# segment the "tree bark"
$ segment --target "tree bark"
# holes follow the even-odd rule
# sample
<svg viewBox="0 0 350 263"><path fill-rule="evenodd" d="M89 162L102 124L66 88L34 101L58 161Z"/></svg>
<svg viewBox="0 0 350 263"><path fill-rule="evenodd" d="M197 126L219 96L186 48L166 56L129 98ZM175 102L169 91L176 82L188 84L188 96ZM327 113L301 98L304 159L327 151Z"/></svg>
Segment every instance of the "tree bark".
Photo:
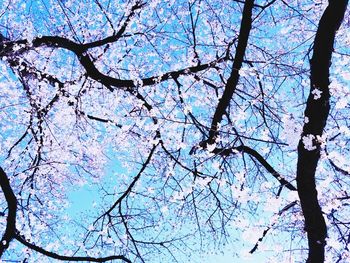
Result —
<svg viewBox="0 0 350 263"><path fill-rule="evenodd" d="M0 186L6 200L8 208L7 219L7 223L5 231L1 239L0 244L0 260L3 254L9 246L10 242L14 239L16 230L16 222L17 204L17 200L11 187L10 184L9 180L6 174L0 166Z"/></svg>
<svg viewBox="0 0 350 263"><path fill-rule="evenodd" d="M315 176L318 161L320 157L321 140L321 136L325 127L330 108L329 101L330 97L329 86L329 70L331 63L331 59L336 31L339 29L347 6L348 0L329 0L329 3L320 20L314 42L312 58L310 62L311 76L310 75L311 84L310 93L307 101L305 113L306 120L298 147L297 182L297 187L301 205L305 220L305 229L307 232L309 251L307 262L312 263L324 262L324 248L326 241L327 233L327 229L320 205L318 204ZM305 145L305 137L313 141L311 145Z"/></svg>

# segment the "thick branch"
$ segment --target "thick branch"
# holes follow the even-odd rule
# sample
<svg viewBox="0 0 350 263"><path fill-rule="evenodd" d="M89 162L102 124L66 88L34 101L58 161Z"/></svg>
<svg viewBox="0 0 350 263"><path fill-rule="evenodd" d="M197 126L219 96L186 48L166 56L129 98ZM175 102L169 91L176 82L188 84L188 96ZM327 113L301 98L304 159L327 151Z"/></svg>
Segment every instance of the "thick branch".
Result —
<svg viewBox="0 0 350 263"><path fill-rule="evenodd" d="M15 236L16 226L17 199L10 185L10 184L9 180L6 174L0 166L0 186L6 200L8 208L7 221L6 229L0 242L0 259L4 253Z"/></svg>
<svg viewBox="0 0 350 263"><path fill-rule="evenodd" d="M78 257L71 256L73 257L60 255L53 252L48 251L25 240L25 238L18 234L16 234L15 238L21 243L27 247L33 250L51 258L59 260L72 261L77 261L98 262L104 262L112 260L121 260L125 262L131 263L131 260L128 259L124 256L120 255L116 255L105 257L98 258L94 257L82 257L76 256Z"/></svg>
<svg viewBox="0 0 350 263"><path fill-rule="evenodd" d="M228 56L220 58L212 62L165 73L162 75L141 79L140 81L132 80L124 80L112 77L105 74L98 70L87 52L88 49L98 45L94 42L86 44L80 44L66 38L57 36L44 36L42 37L37 37L30 43L26 40L12 41L8 41L0 43L0 57L19 55L29 50L34 47L38 47L43 46L55 48L62 48L73 52L77 57L80 63L84 68L88 76L92 79L102 84L111 91L113 91L112 87L116 88L120 88L128 92L143 102L146 109L150 111L152 107L141 94L137 90L139 86L147 86L156 84L167 80L176 78L182 75L187 75L191 73L195 73L214 67L218 63L229 60ZM21 47L16 51L12 50L16 47Z"/></svg>
<svg viewBox="0 0 350 263"><path fill-rule="evenodd" d="M218 131L218 125L221 121L224 114L231 101L234 92L238 83L239 77L239 71L241 68L245 53L252 24L252 12L254 5L254 0L246 0L244 6L241 24L238 41L237 47L232 70L230 77L227 81L225 89L223 94L219 102L213 117L211 125L211 129L209 133L209 137L207 141L210 145L214 142Z"/></svg>
<svg viewBox="0 0 350 263"><path fill-rule="evenodd" d="M302 136L298 146L297 185L300 201L305 220L305 230L307 231L309 248L309 254L307 262L324 262L324 252L325 240L327 236L327 229L317 197L317 193L315 179L315 174L318 161L320 157L320 137L326 124L327 119L330 107L329 102L330 95L329 90L329 69L331 62L331 57L333 50L335 35L343 19L348 0L329 0L329 4L322 16L320 21L314 42L313 52L313 56L310 62L311 70L311 87L304 116L308 118L308 122L304 124ZM305 138L312 139L312 147L304 145Z"/></svg>
<svg viewBox="0 0 350 263"><path fill-rule="evenodd" d="M104 74L97 69L90 57L86 52L90 44L80 44L66 38L58 36L44 36L39 38L35 38L31 44L31 46L27 40L11 41L0 43L0 57L9 56L13 55L14 53L19 54L27 51L33 47L38 47L43 46L55 48L62 48L70 51L75 54L86 71L89 77L109 87L124 88L131 92L135 92L138 84L133 80L125 80L114 78ZM213 67L217 64L228 60L229 56L225 56L207 64L203 64L182 69L168 72L158 76L141 79L142 86L147 86L156 84L160 82L179 77L182 75L187 75L191 73L196 73ZM22 47L22 48L15 52L13 48L17 46Z"/></svg>

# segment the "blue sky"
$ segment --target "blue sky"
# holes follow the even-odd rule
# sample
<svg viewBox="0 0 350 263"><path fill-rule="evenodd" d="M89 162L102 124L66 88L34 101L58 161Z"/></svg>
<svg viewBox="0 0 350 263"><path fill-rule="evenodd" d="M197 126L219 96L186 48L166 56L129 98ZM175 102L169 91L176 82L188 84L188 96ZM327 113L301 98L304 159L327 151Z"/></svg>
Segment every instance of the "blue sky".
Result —
<svg viewBox="0 0 350 263"><path fill-rule="evenodd" d="M154 107L152 113L147 111L140 100L121 89L112 93L96 81L88 80L73 51L39 48L25 57L30 63L62 80L72 80L66 86L68 95L62 97L45 121L46 147L44 153L48 160L63 162L53 168L40 171L42 196L54 195L65 187L69 205L54 216L68 215L81 226L66 228L74 223L50 219L58 233L70 232L74 235L88 228L94 218L110 207L139 171L153 145L155 132L159 128L168 151L178 158L181 165L177 164L163 151L157 152L142 176L138 186L139 195L130 198L123 203L123 209L138 209L143 206L148 213L133 221L135 229L144 223L163 221L165 226L160 238L173 234L166 224L176 223L180 234L190 231L196 219L190 201L185 206L181 200L192 188L201 207L201 218L207 243L215 243L202 249L215 252L207 255L197 251L198 244L194 244L192 252L185 251L194 262L207 263L273 262L268 258L276 253L276 244L281 243L281 251L289 261L288 249L293 248L293 253L305 245L300 239L302 232L302 219L297 209L280 217L275 228L269 232L260 248L252 257L246 258L235 255L254 246L254 240L242 234L252 227L255 240L260 236L273 215L294 199L283 189L281 198L277 201L278 183L255 159L243 154L221 158L199 148L195 154L188 153L205 138L188 113L193 114L198 122L208 127L231 70L232 63L217 63L216 68L196 74L200 81L193 76L186 76L149 87L138 87L141 93ZM224 118L219 145L230 147L245 143L263 154L273 167L289 180L295 179L297 132L303 122L303 95L298 89L307 89L306 75L285 77L296 68L306 72L308 62L302 51L311 45L312 30L307 30L295 38L288 37L288 30L293 28L278 9L265 13L256 19L250 47L247 57L263 61L255 64L253 70L243 71L235 99L229 109L230 120ZM173 1L172 9L167 7L168 1L159 1L158 6L136 15L124 38L106 47L92 49L90 53L101 71L114 77L123 79L156 76L168 71L196 65L193 34L188 9L190 1ZM94 1L79 2L67 1L33 1L21 8L20 2L9 17L2 16L2 32L16 39L41 35L61 34L76 41L93 41L111 34L109 22ZM228 16L229 11L240 13L242 5L235 1L229 3L205 1L198 1L203 9L198 23L196 51L203 63L209 63L224 55L229 44L239 30L240 16ZM212 228L202 222L209 222L210 214L217 206L217 195L223 203L225 212L231 207L233 211L230 219L235 225L242 218L249 222L240 231L227 227L230 241L223 248L220 232L210 235ZM16 141L14 135L22 133L28 124L31 107L23 91L17 94L20 105L17 115L8 115L10 121L2 123L4 129L3 138L13 136L6 144L2 142L2 160L6 154L6 146ZM19 171L25 170L35 155L36 145L31 143L25 159L21 151L30 139L29 135L16 149L5 165ZM55 88L45 83L32 82L33 91L39 92L44 102L52 98ZM123 20L124 8L112 7L115 2L104 3L110 10L109 17L116 26ZM17 89L2 89L1 94L8 102L15 99L14 93ZM9 87L13 84L13 73L3 74L3 83ZM261 140L293 141L294 145L272 144ZM87 118L87 114L111 120L100 123ZM259 77L263 80L264 98L259 87L255 70L261 73ZM213 218L214 229L220 225L221 215L219 211ZM49 199L41 208L46 213L46 205L60 205L61 199L52 203ZM203 178L194 176L190 169L201 171ZM167 201L171 214L162 213ZM279 19L276 27L272 27L271 17ZM199 6L193 6L192 14L198 15ZM267 117L260 114L267 104ZM61 181L67 174L72 176L69 181ZM59 183L56 188L44 191L54 185L56 179ZM44 230L45 238L50 239L50 231ZM288 48L294 51L284 56L283 52ZM208 177L211 181L211 190L205 182ZM260 28L269 28L269 34L265 34ZM129 34L137 30L145 31L141 34ZM145 239L152 232L144 230ZM188 243L196 243L195 238L189 238ZM154 124L153 116L158 117L158 124ZM34 212L40 205L33 203ZM222 190L216 195L211 193L218 189ZM299 46L299 38L306 42ZM115 123L122 124L123 128L116 127ZM182 208L189 216L181 214ZM290 63L286 70L283 63ZM78 110L86 112L79 116ZM282 63L276 68L273 63ZM16 29L7 28L15 24ZM21 187L19 178L16 186ZM26 171L19 175L26 177ZM20 83L15 88L22 89ZM247 64L244 69L251 69ZM21 114L25 110L27 115Z"/></svg>

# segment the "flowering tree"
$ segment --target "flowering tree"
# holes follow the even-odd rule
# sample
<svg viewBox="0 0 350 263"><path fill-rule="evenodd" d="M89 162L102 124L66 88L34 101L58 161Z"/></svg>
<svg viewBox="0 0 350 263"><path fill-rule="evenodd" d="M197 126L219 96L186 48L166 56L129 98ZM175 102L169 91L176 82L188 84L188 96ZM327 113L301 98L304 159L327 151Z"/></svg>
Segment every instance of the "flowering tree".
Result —
<svg viewBox="0 0 350 263"><path fill-rule="evenodd" d="M5 261L41 262L57 260L101 262L183 262L196 250L204 256L212 251L230 251L231 258L240 258L259 253L283 262L308 258L307 262L345 262L350 256L348 249L350 241L348 199L350 166L346 161L350 131L347 116L350 54L346 12L347 0L314 1L238 0L229 2L196 0L180 1L111 1L93 0L82 3L61 0L29 1L8 0L3 3L0 12L0 42L1 72L0 106L1 112L0 227L1 231L0 258ZM71 194L87 187L96 192L92 207L78 218L70 210ZM83 195L80 206L90 207Z"/></svg>

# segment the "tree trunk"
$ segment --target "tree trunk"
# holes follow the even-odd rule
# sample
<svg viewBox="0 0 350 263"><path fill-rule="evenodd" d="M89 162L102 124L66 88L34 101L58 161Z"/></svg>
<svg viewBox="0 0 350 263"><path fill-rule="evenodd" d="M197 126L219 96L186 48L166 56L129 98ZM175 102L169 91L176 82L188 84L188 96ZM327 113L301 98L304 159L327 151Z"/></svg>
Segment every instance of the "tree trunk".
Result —
<svg viewBox="0 0 350 263"><path fill-rule="evenodd" d="M306 120L298 147L297 184L300 201L305 220L305 229L307 233L309 249L309 253L307 262L312 263L324 262L324 252L325 240L327 236L327 229L317 197L315 178L315 174L320 154L321 142L320 137L326 124L330 108L329 103L330 96L329 89L329 70L331 63L331 59L336 31L339 29L345 13L348 0L329 0L329 4L322 16L319 24L314 42L313 55L310 62L311 72L311 87L309 96L307 102L305 113ZM311 143L305 143L308 139Z"/></svg>
<svg viewBox="0 0 350 263"><path fill-rule="evenodd" d="M7 204L8 208L7 217L7 222L5 231L1 239L0 244L0 259L4 253L15 236L16 226L17 201L16 197L10 185L9 179L8 178L6 174L0 166L0 187L5 197Z"/></svg>

